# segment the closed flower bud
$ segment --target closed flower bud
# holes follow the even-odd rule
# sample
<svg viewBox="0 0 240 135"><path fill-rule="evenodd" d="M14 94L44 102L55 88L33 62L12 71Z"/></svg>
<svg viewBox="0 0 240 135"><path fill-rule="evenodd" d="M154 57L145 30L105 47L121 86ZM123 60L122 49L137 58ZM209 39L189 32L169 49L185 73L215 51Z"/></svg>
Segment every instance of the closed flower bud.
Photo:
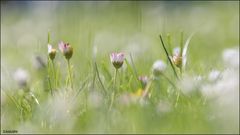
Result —
<svg viewBox="0 0 240 135"><path fill-rule="evenodd" d="M125 58L123 53L112 53L110 56L111 63L113 64L116 69L119 69L123 64Z"/></svg>
<svg viewBox="0 0 240 135"><path fill-rule="evenodd" d="M166 68L166 64L161 60L157 60L153 65L152 70L154 75L157 76L164 72L164 71Z"/></svg>
<svg viewBox="0 0 240 135"><path fill-rule="evenodd" d="M50 59L53 60L54 60L54 59L56 55L56 49L53 48L52 45L48 44L48 54Z"/></svg>
<svg viewBox="0 0 240 135"><path fill-rule="evenodd" d="M60 50L63 54L68 61L72 56L73 52L73 48L68 44L70 43L65 43L61 41L59 44L59 48Z"/></svg>
<svg viewBox="0 0 240 135"><path fill-rule="evenodd" d="M173 63L178 67L181 68L182 64L182 57L179 55L174 55L172 59Z"/></svg>

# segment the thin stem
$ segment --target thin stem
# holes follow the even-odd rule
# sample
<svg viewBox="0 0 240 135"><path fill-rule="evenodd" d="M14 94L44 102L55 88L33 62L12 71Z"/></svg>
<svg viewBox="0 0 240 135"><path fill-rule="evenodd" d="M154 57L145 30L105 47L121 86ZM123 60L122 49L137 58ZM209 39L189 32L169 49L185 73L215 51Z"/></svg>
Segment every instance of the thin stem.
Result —
<svg viewBox="0 0 240 135"><path fill-rule="evenodd" d="M56 76L55 65L53 60L51 60L52 64L53 75L55 87L56 88L57 86L56 81L57 83L56 79Z"/></svg>
<svg viewBox="0 0 240 135"><path fill-rule="evenodd" d="M50 32L48 32L48 45L50 42Z"/></svg>
<svg viewBox="0 0 240 135"><path fill-rule="evenodd" d="M161 35L159 35L160 37L161 42L165 52L170 63L175 75L177 78L178 80L179 78L173 64L169 56L169 54L165 46Z"/></svg>
<svg viewBox="0 0 240 135"><path fill-rule="evenodd" d="M175 107L177 107L179 99L180 94L181 93L177 92L177 97L175 105Z"/></svg>
<svg viewBox="0 0 240 135"><path fill-rule="evenodd" d="M180 71L180 77L182 78L183 73L182 66L182 64L180 68L179 67Z"/></svg>
<svg viewBox="0 0 240 135"><path fill-rule="evenodd" d="M69 59L67 60L68 64L69 77L71 88L73 89L72 75L71 73L70 60Z"/></svg>
<svg viewBox="0 0 240 135"><path fill-rule="evenodd" d="M94 89L95 85L96 75L96 71L94 70L96 70L95 66L95 62L93 62L93 66L94 64L93 69L93 74L92 85L92 89Z"/></svg>
<svg viewBox="0 0 240 135"><path fill-rule="evenodd" d="M47 77L50 89L51 94L53 97L52 85L51 85L50 72L50 61L49 63L50 59L48 56L48 76Z"/></svg>
<svg viewBox="0 0 240 135"><path fill-rule="evenodd" d="M96 62L94 62L94 63L96 70L96 74L101 85L103 89L105 94L107 93L105 88L99 75L98 67L97 66Z"/></svg>
<svg viewBox="0 0 240 135"><path fill-rule="evenodd" d="M6 90L2 90L6 95L7 97L11 99L12 102L16 105L17 109L21 110L20 109L20 105L19 104L14 97L11 97L11 96L7 94L8 93L4 91Z"/></svg>
<svg viewBox="0 0 240 135"><path fill-rule="evenodd" d="M180 37L180 53L182 57L183 47L183 32L182 30Z"/></svg>
<svg viewBox="0 0 240 135"><path fill-rule="evenodd" d="M115 91L117 87L116 88L116 83L117 73L118 69L116 69L115 72L114 77L114 81L113 88L114 88L112 93L110 106L109 108L109 112L111 109L114 101L115 95Z"/></svg>
<svg viewBox="0 0 240 135"><path fill-rule="evenodd" d="M164 74L162 72L162 76L175 88L177 88L175 84Z"/></svg>
<svg viewBox="0 0 240 135"><path fill-rule="evenodd" d="M50 90L52 97L53 95L53 93L51 83L50 77L48 75L48 79Z"/></svg>
<svg viewBox="0 0 240 135"><path fill-rule="evenodd" d="M134 63L133 60L132 54L130 52L130 58L133 69L134 72L137 79L138 79L138 74Z"/></svg>
<svg viewBox="0 0 240 135"><path fill-rule="evenodd" d="M85 86L89 78L88 76L83 82L81 87L79 89L77 93L73 99L73 101L76 99L79 94L83 89L84 87L85 89Z"/></svg>
<svg viewBox="0 0 240 135"><path fill-rule="evenodd" d="M172 47L171 40L171 35L169 34L167 34L167 42L170 53L172 56L172 51L171 53L172 48L171 45Z"/></svg>
<svg viewBox="0 0 240 135"><path fill-rule="evenodd" d="M117 73L118 69L115 70L114 79L114 84L113 85L115 90L116 86L116 81Z"/></svg>
<svg viewBox="0 0 240 135"><path fill-rule="evenodd" d="M151 86L153 81L153 77L152 76L147 84L147 86L145 88L144 92L142 96L142 98L145 98L147 95Z"/></svg>

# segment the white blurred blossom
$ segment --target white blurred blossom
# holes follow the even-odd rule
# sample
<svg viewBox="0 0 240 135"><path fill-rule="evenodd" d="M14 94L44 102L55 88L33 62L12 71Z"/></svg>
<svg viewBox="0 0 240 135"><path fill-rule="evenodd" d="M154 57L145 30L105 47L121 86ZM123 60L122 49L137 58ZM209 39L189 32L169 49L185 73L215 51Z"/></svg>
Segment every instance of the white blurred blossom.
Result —
<svg viewBox="0 0 240 135"><path fill-rule="evenodd" d="M16 70L13 76L14 80L17 82L20 87L26 87L29 80L29 73L25 70L20 68Z"/></svg>
<svg viewBox="0 0 240 135"><path fill-rule="evenodd" d="M165 71L166 67L167 67L165 63L161 60L156 60L158 61L155 61L152 67L152 72L153 70L154 75L158 75Z"/></svg>
<svg viewBox="0 0 240 135"><path fill-rule="evenodd" d="M232 48L226 49L224 50L222 55L223 57L224 62L228 68L229 66L232 67L236 68L239 67L239 47L235 47L237 48Z"/></svg>
<svg viewBox="0 0 240 135"><path fill-rule="evenodd" d="M183 76L182 80L179 81L179 85L183 93L187 95L192 93L193 92L197 90L201 87L202 77L203 76L197 75L199 76L194 76L187 75Z"/></svg>
<svg viewBox="0 0 240 135"><path fill-rule="evenodd" d="M219 78L221 75L220 71L216 70L212 70L209 74L208 76L208 80L214 82L212 81L216 81L218 78L219 80Z"/></svg>
<svg viewBox="0 0 240 135"><path fill-rule="evenodd" d="M216 119L220 120L220 124L221 124L223 128L221 129L224 131L231 132L235 132L239 131L239 61L238 63L239 58L238 53L239 55L239 51L235 49L225 49L223 53L223 57L224 61L226 64L226 69L221 73L221 77L213 83L208 83L204 85L203 86L201 90L202 93L205 98L209 101L213 111L216 118ZM217 77L219 73L215 71L209 76L213 76L209 78L215 78Z"/></svg>

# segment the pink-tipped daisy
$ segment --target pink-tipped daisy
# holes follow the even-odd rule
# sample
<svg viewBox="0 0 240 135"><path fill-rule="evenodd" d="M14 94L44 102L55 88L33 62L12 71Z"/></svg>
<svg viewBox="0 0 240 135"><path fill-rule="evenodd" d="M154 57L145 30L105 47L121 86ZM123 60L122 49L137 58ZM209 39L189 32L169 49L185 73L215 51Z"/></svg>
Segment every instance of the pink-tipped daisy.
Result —
<svg viewBox="0 0 240 135"><path fill-rule="evenodd" d="M114 66L116 69L120 68L123 64L125 58L123 53L111 53L110 58L111 62Z"/></svg>
<svg viewBox="0 0 240 135"><path fill-rule="evenodd" d="M73 49L70 44L69 46L69 43L64 43L62 40L58 45L61 52L62 52L66 59L70 59L72 57L73 51Z"/></svg>

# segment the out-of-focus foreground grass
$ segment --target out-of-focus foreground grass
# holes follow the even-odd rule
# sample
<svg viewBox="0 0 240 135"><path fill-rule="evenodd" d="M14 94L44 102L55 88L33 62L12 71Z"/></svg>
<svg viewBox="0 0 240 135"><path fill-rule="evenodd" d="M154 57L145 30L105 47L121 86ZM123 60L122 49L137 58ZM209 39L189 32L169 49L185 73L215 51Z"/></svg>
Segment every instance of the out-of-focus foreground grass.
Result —
<svg viewBox="0 0 240 135"><path fill-rule="evenodd" d="M226 85L213 86L203 82L196 89L196 93L180 98L179 105L175 107L175 96L171 92L170 84L162 78L156 81L152 87L152 98L146 103L130 103L127 94L136 92L139 88L136 81L125 63L119 74L121 81L121 93L117 96L113 109L108 112L108 97L103 94L101 85L97 79L95 86L91 86L94 79L92 59L96 57L100 77L105 87L108 86L115 70L109 59L109 54L116 51L125 53L127 59L131 64L129 55L131 52L135 68L139 75L150 75L152 65L157 59L161 59L168 63L159 38L161 33L166 41L166 35L170 34L172 38L172 48L179 46L180 32L184 31L184 39L195 32L188 49L188 60L185 74L191 77L200 76L204 80L212 70L220 70L224 79L225 69L229 67L222 59L222 53L225 49L239 46L239 2L167 2L163 1L139 2L134 1L130 2L111 2L107 1L97 2L34 2L1 2L1 130L16 130L20 133L28 132L33 133L239 133L239 75L239 66L233 70L233 80ZM59 41L69 42L75 50L71 62L73 66L74 84L76 91L84 84L87 78L86 84L74 103L70 102L71 93L63 99L60 94L65 95L61 90L65 89L65 78L68 72L64 58L59 51L56 56L56 66L61 74L59 76L60 84L57 91L59 96L51 97L49 91L45 91L45 72L38 70L39 64L36 60L36 56L41 57L45 63L47 59L47 37L49 31L51 35L51 43L56 49ZM33 104L27 120L21 120L21 113L10 98L12 96L18 97L22 94L12 76L17 68L28 70L30 78L30 88L38 100L40 105ZM199 92L206 87L213 89L220 87L225 90L231 89L235 92L233 97L226 94L224 100L208 99ZM175 80L169 63L167 73L170 79ZM183 83L192 84L191 78ZM236 56L232 59L240 60ZM113 89L105 89L109 92Z"/></svg>

